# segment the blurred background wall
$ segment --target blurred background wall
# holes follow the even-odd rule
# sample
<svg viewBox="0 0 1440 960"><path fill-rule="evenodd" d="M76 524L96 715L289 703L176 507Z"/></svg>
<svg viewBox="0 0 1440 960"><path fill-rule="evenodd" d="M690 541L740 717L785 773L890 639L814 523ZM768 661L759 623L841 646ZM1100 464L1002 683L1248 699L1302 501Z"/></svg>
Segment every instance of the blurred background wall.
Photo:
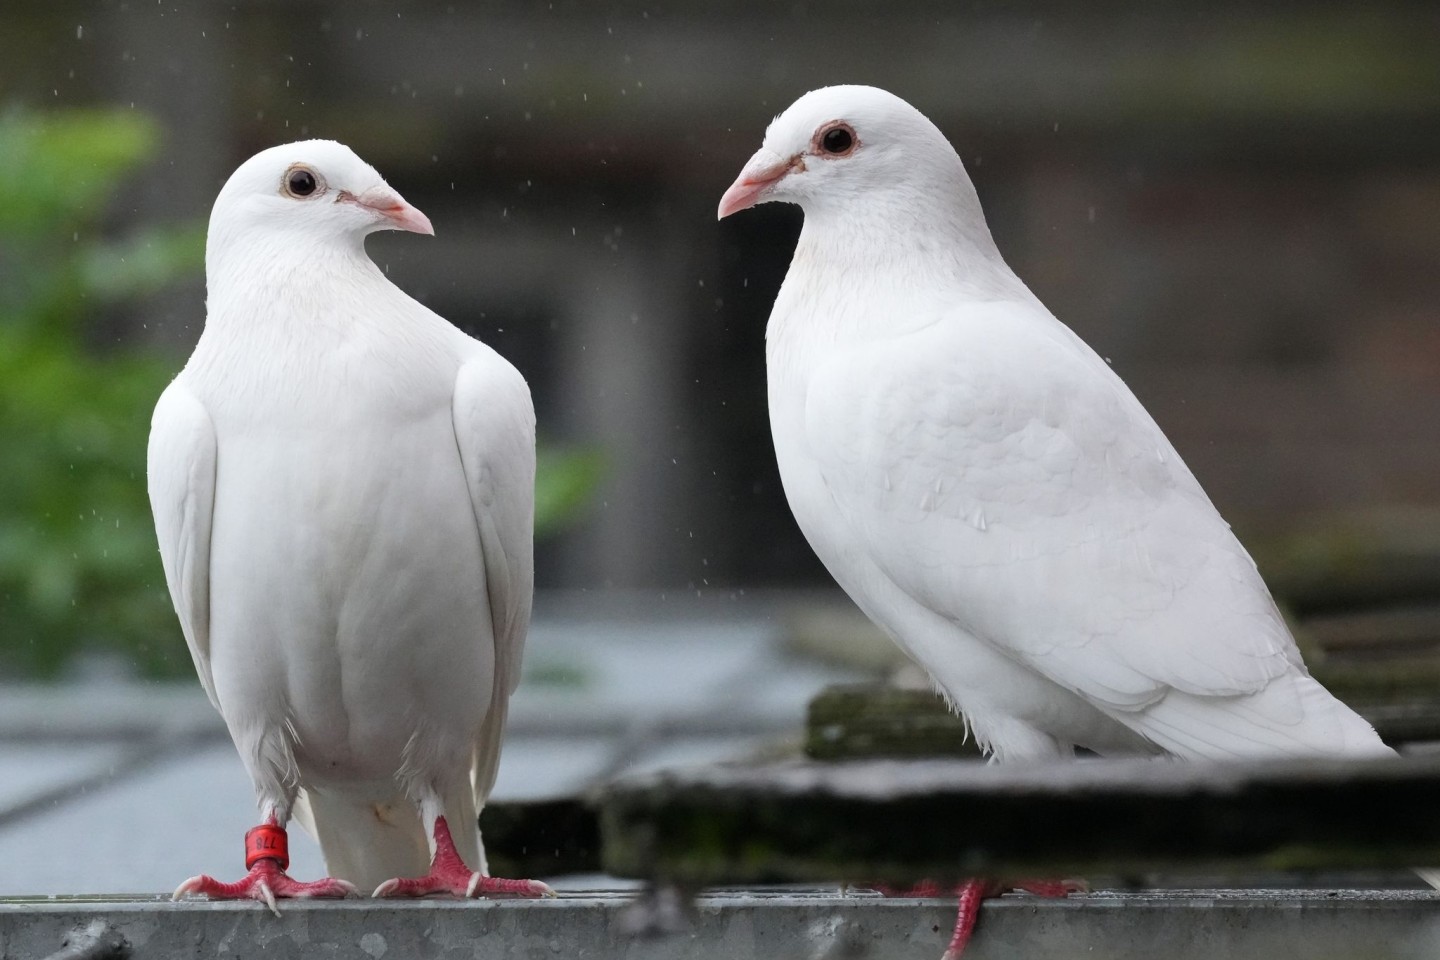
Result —
<svg viewBox="0 0 1440 960"><path fill-rule="evenodd" d="M775 115L805 90L836 82L876 83L906 97L945 130L971 170L1002 252L1045 302L1122 372L1243 537L1283 531L1322 513L1386 506L1440 506L1440 12L1432 0L1332 3L949 2L507 3L108 0L84 3L7 0L0 8L0 115L40 122L96 107L155 120L143 156L109 194L79 204L95 242L130 240L133 253L153 248L144 231L200 223L229 171L254 151L285 140L327 136L347 142L435 222L437 237L377 235L369 249L402 288L508 356L531 382L547 447L597 452L602 468L579 509L540 545L541 587L673 587L703 591L827 582L786 510L768 438L762 330L800 224L798 210L770 205L717 224L714 206ZM94 606L93 576L66 564L111 563L105 523L65 534L16 496L0 504L0 629L18 639L23 610L40 595L58 622ZM134 296L74 302L75 340L95 384L139 353L177 370L203 324L203 282L192 260ZM143 435L161 381L105 408L139 431L110 456L118 494L143 505ZM12 392L1 408L16 450L50 430L30 399ZM0 282L18 284L36 246L12 235ZM158 562L141 558L145 590L157 590ZM72 475L52 456L48 493ZM42 577L31 568L41 546L50 566ZM88 634L114 629L97 613Z"/></svg>

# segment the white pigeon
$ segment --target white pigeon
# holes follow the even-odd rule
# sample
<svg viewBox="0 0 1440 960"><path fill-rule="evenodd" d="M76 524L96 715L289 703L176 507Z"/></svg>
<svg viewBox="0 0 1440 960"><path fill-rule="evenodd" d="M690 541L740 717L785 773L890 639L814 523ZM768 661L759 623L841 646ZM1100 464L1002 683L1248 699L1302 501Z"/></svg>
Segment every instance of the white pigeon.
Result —
<svg viewBox="0 0 1440 960"><path fill-rule="evenodd" d="M1105 754L1161 753L1192 759L1391 755L1370 726L1310 677L1256 567L1160 429L1108 365L1046 309L1001 259L962 161L939 130L910 104L878 88L841 85L809 92L772 121L761 146L720 201L720 218L768 200L797 203L806 214L797 249L771 315L766 335L770 418L783 487L799 526L832 575L870 618L927 671L995 759L1028 760L1071 756L1077 745Z"/></svg>
<svg viewBox="0 0 1440 960"><path fill-rule="evenodd" d="M316 139L266 149L240 166L217 195L206 240L207 320L187 366L162 394L154 413L148 453L149 492L167 582L202 685L225 721L254 785L263 823L246 837L246 878L231 885L196 876L176 891L265 900L289 896L344 896L361 886L382 895L549 894L545 884L488 877L476 816L494 782L510 697L517 683L532 603L534 413L526 381L508 362L396 288L364 253L366 235L391 228L432 235L431 223L347 147ZM303 884L286 876L286 825L293 814L310 820L333 878Z"/></svg>

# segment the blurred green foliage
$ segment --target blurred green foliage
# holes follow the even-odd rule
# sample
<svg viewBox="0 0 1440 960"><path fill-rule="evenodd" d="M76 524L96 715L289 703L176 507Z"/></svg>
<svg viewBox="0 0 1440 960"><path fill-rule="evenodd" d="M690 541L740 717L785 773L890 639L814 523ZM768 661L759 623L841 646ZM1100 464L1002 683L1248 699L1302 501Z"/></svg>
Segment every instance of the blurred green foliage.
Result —
<svg viewBox="0 0 1440 960"><path fill-rule="evenodd" d="M0 113L0 677L56 675L80 649L116 651L147 676L186 675L192 670L164 584L146 496L145 451L152 405L178 368L175 358L133 347L101 349L86 342L96 313L196 275L203 267L204 224L142 229L120 239L101 238L98 228L114 191L158 148L159 131L152 121L131 111L12 112ZM603 469L598 454L542 449L537 494L537 534L552 533L583 508Z"/></svg>
<svg viewBox="0 0 1440 960"><path fill-rule="evenodd" d="M579 518L593 501L594 494L605 474L605 457L597 450L565 448L545 444L542 440L537 448L537 469L535 515L536 538L543 539L562 529Z"/></svg>
<svg viewBox="0 0 1440 960"><path fill-rule="evenodd" d="M107 648L126 654L145 674L181 673L191 668L166 594L145 493L145 450L150 408L176 369L172 359L128 349L87 349L88 318L114 304L156 291L203 267L203 229L199 226L149 230L114 241L96 235L108 202L122 179L153 154L159 133L151 120L129 111L37 114L13 110L0 116L0 465L0 674L54 674L78 648Z"/></svg>

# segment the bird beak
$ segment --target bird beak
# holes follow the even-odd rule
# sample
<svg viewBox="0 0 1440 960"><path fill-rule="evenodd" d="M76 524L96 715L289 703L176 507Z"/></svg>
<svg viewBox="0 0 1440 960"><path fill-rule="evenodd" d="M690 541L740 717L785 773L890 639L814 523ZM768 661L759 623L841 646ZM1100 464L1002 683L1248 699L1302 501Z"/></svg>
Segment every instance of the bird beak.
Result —
<svg viewBox="0 0 1440 960"><path fill-rule="evenodd" d="M803 159L798 155L788 159L782 159L772 152L762 148L746 163L737 179L725 192L720 201L717 219L723 219L729 215L763 202L773 186L793 170L804 170Z"/></svg>
<svg viewBox="0 0 1440 960"><path fill-rule="evenodd" d="M389 222L380 224L382 229L396 229L434 236L434 228L426 215L408 203L396 193L384 187L375 187L357 196L342 193L339 200L348 200L373 211Z"/></svg>

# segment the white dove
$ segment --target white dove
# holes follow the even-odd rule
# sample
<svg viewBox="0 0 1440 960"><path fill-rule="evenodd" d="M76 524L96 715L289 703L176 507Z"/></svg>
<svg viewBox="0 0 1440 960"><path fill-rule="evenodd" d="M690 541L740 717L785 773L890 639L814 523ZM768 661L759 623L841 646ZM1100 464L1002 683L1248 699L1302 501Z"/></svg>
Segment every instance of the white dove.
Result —
<svg viewBox="0 0 1440 960"><path fill-rule="evenodd" d="M195 876L175 892L275 902L276 897L340 896L379 885L375 895L548 895L545 884L488 877L476 817L494 781L510 696L516 686L532 602L534 415L527 384L511 364L390 284L363 251L366 235L385 228L432 234L431 223L345 145L315 139L266 149L240 166L217 195L206 240L207 320L190 361L157 401L148 447L149 492L167 583L203 687L222 715L254 784L263 823L246 835L246 878L230 884ZM285 827L293 813L310 821L333 877L303 884L288 877Z"/></svg>
<svg viewBox="0 0 1440 960"><path fill-rule="evenodd" d="M1191 759L1391 755L1370 726L1310 677L1257 569L1157 425L1109 366L1045 308L1002 260L962 162L940 131L910 104L878 88L840 85L807 93L771 122L762 145L720 201L720 218L764 201L800 204L806 217L794 257L771 314L766 336L770 418L783 487L799 526L832 575L870 618L927 671L993 757L1004 761L1069 757L1079 745L1103 754L1160 752ZM969 936L963 901L952 957ZM992 888L971 886L971 907Z"/></svg>

